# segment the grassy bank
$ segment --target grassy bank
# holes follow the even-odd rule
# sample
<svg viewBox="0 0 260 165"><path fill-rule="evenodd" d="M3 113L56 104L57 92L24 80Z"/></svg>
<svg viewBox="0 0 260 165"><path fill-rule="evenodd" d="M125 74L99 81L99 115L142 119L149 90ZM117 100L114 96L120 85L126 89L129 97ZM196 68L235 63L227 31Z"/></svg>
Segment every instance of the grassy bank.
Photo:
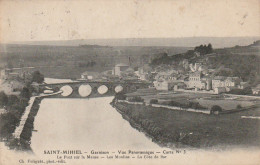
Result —
<svg viewBox="0 0 260 165"><path fill-rule="evenodd" d="M197 148L204 148L219 147L224 148L228 146L255 146L260 147L260 141L259 143L260 133L259 128L260 124L260 120L244 119L241 118L242 115L249 116L259 115L260 114L259 110L254 110L239 112L234 114L216 115L208 115L197 113L178 111L174 111L163 108L159 108L142 105L136 105L124 103L120 103L115 101L112 104L124 117L133 126L139 130L144 132L151 137L156 142L165 146L173 146L180 147L184 145Z"/></svg>

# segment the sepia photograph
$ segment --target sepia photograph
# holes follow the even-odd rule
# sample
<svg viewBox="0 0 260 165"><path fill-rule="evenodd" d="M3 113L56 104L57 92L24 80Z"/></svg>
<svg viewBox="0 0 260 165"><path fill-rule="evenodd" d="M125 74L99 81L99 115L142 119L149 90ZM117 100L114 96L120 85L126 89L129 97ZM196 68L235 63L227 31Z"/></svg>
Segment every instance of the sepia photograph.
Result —
<svg viewBox="0 0 260 165"><path fill-rule="evenodd" d="M120 165L152 164L173 165L256 165L260 163L260 0L108 0L23 0L0 0L0 165L40 165L47 164L58 165L107 164Z"/></svg>

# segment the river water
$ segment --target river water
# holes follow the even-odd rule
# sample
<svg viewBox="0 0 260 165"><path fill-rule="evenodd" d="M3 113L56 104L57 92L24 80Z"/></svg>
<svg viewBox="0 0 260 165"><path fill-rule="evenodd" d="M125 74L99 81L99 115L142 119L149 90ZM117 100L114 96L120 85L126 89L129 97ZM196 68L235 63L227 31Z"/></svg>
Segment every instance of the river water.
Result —
<svg viewBox="0 0 260 165"><path fill-rule="evenodd" d="M136 130L130 126L129 122L123 119L120 113L117 112L109 103L112 101L113 97L101 97L103 98L79 99L43 99L40 105L40 108L34 122L34 128L38 132L33 132L31 142L32 150L36 153L34 154L41 153L45 150L56 149L62 150L65 149L75 149L85 151L87 152L91 150L103 150L116 151L120 149L148 150L161 150L161 148L142 133Z"/></svg>
<svg viewBox="0 0 260 165"><path fill-rule="evenodd" d="M248 164L249 160L253 162L257 159L259 160L259 150L235 150L216 152L217 151L193 150L186 149L186 154L163 154L164 150L171 151L172 150L159 147L142 133L131 127L128 121L124 120L120 114L109 104L114 97L101 97L103 98L79 99L42 99L39 110L34 122L34 129L38 131L32 133L31 146L34 154L29 154L22 152L16 152L7 149L4 145L0 143L0 152L3 157L0 161L0 164L41 164L32 161L47 161L59 160L57 154L44 154L44 150L81 150L85 157L90 154L91 150L100 151L109 151L111 155L118 154L118 150L148 151L161 152L157 154L159 158L138 158L134 154L135 158L127 159L109 159L105 158L95 159L64 159L68 165L97 164L147 164L151 165L162 164L179 164L183 165L204 164L221 165L224 161L227 164ZM248 159L237 159L237 155L242 155ZM59 154L58 156L65 156Z"/></svg>

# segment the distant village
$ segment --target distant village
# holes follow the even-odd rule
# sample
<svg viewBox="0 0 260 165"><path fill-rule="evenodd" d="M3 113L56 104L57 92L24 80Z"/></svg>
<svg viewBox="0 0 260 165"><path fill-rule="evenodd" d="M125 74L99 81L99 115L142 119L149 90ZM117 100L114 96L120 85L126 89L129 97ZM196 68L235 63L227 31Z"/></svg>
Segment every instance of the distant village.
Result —
<svg viewBox="0 0 260 165"><path fill-rule="evenodd" d="M112 70L106 71L102 73L92 72L87 71L81 74L81 79L87 79L91 80L95 79L112 80L137 81L145 81L152 82L153 86L156 90L163 91L178 91L200 93L218 94L223 93L229 92L235 89L244 89L250 87L249 82L244 82L241 78L237 77L215 76L215 69L208 68L203 62L189 63L188 60L181 61L182 68L178 68L172 65L163 66L159 66L154 69L147 64L145 64L141 67L137 68L134 68L129 65L124 63L120 63L116 65ZM260 83L255 87L251 87L252 93L254 95L260 95Z"/></svg>
<svg viewBox="0 0 260 165"><path fill-rule="evenodd" d="M252 95L260 95L260 84L252 87L248 82L244 82L240 77L236 77L220 76L215 75L216 69L209 68L206 63L209 58L216 55L215 53L210 53L212 54L207 54L207 58L193 62L193 63L186 59L180 61L177 67L175 64L159 65L153 68L148 64L144 64L140 67L133 67L130 62L128 63L122 63L116 64L112 69L103 72L99 72L87 71L82 73L79 80L95 80L118 81L143 81L150 82L154 85L150 86L157 90L162 91L178 91L187 92L202 93L217 94L229 92L232 90L250 88ZM0 73L2 87L5 80L15 80L19 79L26 83L26 79L30 79L32 72L36 70L34 67L23 67L19 68L6 68L2 69ZM7 89L14 90L20 86L18 85L14 85L14 81L8 85ZM200 52L194 52L195 56L200 56ZM224 68L227 70L230 68Z"/></svg>

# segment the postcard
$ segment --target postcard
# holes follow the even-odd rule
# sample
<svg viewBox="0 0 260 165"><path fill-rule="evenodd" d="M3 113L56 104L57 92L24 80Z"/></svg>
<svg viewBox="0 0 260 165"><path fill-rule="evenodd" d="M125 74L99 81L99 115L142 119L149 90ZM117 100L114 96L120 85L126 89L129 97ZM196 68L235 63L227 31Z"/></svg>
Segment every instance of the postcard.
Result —
<svg viewBox="0 0 260 165"><path fill-rule="evenodd" d="M10 0L0 0L0 7L0 165L7 165L59 165L106 164L133 165L137 164L162 165L237 165L260 164L260 21L260 0L154 0L56 0L50 1L44 0L26 1Z"/></svg>

